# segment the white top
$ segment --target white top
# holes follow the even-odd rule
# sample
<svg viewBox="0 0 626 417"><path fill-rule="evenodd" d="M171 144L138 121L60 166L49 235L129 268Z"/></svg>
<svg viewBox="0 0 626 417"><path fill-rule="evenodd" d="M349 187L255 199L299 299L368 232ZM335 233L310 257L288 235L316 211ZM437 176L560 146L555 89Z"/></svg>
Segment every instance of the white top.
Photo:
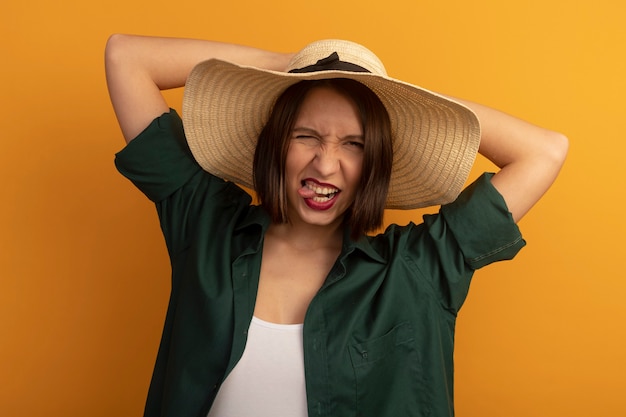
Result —
<svg viewBox="0 0 626 417"><path fill-rule="evenodd" d="M279 416L304 417L308 416L304 372L302 324L280 324L272 323L253 317L249 328L246 346L242 357L221 386L208 417L275 417Z"/></svg>

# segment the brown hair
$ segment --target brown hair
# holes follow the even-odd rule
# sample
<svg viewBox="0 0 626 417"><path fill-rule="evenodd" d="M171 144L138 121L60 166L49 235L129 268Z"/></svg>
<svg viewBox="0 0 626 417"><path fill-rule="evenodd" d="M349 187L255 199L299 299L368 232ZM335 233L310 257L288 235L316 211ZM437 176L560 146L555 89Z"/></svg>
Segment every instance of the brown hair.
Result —
<svg viewBox="0 0 626 417"><path fill-rule="evenodd" d="M254 187L261 204L269 213L273 222L280 223L288 222L286 206L285 173L285 164L289 143L289 139L301 106L309 91L315 88L325 87L330 88L354 102L358 110L364 136L364 155L361 179L352 207L346 215L346 220L351 228L353 239L367 232L373 231L382 225L385 204L389 187L393 157L390 119L383 104L375 93L361 83L351 79L335 78L331 79L301 81L287 88L277 100L267 122L259 136L254 158L253 171Z"/></svg>

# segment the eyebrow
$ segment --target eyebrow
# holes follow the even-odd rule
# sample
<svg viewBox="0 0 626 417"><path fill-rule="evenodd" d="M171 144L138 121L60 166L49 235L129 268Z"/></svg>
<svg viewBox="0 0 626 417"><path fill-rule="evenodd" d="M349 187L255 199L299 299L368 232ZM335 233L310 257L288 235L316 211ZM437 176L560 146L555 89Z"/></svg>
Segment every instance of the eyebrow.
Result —
<svg viewBox="0 0 626 417"><path fill-rule="evenodd" d="M292 132L295 133L297 132L302 133L308 133L313 135L322 137L324 135L322 135L317 131L315 129L301 126L302 127L297 127L293 128ZM343 140L358 139L363 140L364 136L360 134L350 134L340 138L339 139Z"/></svg>

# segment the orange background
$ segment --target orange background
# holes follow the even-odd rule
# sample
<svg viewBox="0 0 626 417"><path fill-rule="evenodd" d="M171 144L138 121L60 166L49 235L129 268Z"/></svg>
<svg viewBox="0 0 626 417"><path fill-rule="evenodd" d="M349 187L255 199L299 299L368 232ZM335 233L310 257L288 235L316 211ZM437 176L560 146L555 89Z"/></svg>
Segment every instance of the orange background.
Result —
<svg viewBox="0 0 626 417"><path fill-rule="evenodd" d="M513 262L497 264L478 273L458 322L456 361L456 397L458 417L577 417L626 415L626 313L624 188L626 142L624 135L626 75L626 5L612 0L546 0L354 1L321 0L312 2L274 0L204 1L116 0L98 1L58 0L5 2L0 18L2 120L0 165L3 193L0 215L0 416L137 416L141 413L162 327L168 294L169 264L152 205L113 169L113 155L123 144L108 98L103 74L103 49L109 33L118 32L208 38L243 43L278 50L295 50L311 40L331 37L348 38L365 44L383 59L391 75L439 91L488 104L568 135L572 144L569 158L556 185L520 224L529 244ZM387 220L403 223L422 214L390 212ZM180 108L180 90L167 93L174 107ZM471 177L492 167L481 160Z"/></svg>

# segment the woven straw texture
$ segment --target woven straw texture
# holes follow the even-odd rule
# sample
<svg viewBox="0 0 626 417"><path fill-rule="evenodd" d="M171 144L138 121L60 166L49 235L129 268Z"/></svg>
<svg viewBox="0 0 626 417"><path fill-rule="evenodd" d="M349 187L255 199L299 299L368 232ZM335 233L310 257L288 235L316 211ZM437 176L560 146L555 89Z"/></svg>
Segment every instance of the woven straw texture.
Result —
<svg viewBox="0 0 626 417"><path fill-rule="evenodd" d="M351 78L364 84L377 94L385 106L391 118L394 156L390 188L386 207L393 209L410 209L448 203L458 196L472 167L480 141L480 127L477 117L465 106L422 88L388 77L382 64L373 53L361 46L350 42L331 40L311 44L294 57L288 68L300 68L311 65L337 50L342 61L355 63L371 72L365 73L342 71L326 71L292 74L239 66L228 62L213 60L202 62L194 68L187 81L183 103L183 122L190 148L195 158L204 169L215 175L247 187L252 187L252 162L258 136L267 120L276 99L287 87L303 79Z"/></svg>

